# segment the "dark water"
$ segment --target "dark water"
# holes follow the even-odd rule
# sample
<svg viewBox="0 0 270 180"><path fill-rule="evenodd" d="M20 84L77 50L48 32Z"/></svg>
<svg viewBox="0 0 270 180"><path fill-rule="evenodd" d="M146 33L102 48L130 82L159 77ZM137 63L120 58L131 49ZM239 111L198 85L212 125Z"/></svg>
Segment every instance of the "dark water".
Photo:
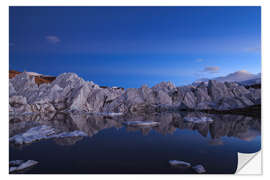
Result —
<svg viewBox="0 0 270 180"><path fill-rule="evenodd" d="M254 153L261 149L261 138L260 134L261 126L260 119L249 117L234 115L213 115L197 113L172 113L168 114L147 115L124 117L111 117L59 114L55 115L14 117L10 117L10 136L24 132L30 128L38 125L43 124L57 128L63 131L67 131L80 130L88 134L88 137L79 137L44 140L21 146L10 144L9 156L10 160L21 159L30 159L39 161L38 165L19 173L42 173L59 174L67 173L71 174L78 173L84 174L129 173L154 173L158 174L177 173L195 173L190 169L180 169L171 167L168 162L170 160L180 160L188 162L193 165L202 164L210 174L227 173L234 173L237 168L237 152L246 153ZM133 128L122 126L122 121L133 121L135 120L155 120L161 123L159 127L149 128ZM208 116L215 120L213 123L196 124L184 121L185 116Z"/></svg>

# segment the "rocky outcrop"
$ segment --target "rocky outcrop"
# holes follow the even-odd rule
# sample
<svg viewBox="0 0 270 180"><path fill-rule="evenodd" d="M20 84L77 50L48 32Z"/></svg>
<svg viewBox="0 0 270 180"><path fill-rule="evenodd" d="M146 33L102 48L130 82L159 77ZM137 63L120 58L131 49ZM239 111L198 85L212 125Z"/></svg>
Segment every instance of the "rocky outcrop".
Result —
<svg viewBox="0 0 270 180"><path fill-rule="evenodd" d="M178 90L174 98L175 99L174 103L180 104L180 109L188 109L205 110L209 109L218 110L228 110L248 107L253 105L260 104L261 97L260 95L261 93L259 89L247 89L243 86L232 82L231 83L227 82L223 83L221 82L217 82L213 80L209 80L208 84L202 83L197 86L177 87Z"/></svg>
<svg viewBox="0 0 270 180"><path fill-rule="evenodd" d="M128 88L126 91L121 88L116 88L100 87L92 82L85 81L73 73L65 73L58 76L55 80L48 84L41 84L39 87L35 82L34 78L25 72L17 75L9 81L9 110L11 114L56 112L63 111L73 111L91 113L139 113L158 112L180 110L216 110L220 111L243 108L260 104L261 102L261 89L247 88L239 84L231 82L218 82L211 80L207 83L202 83L195 86L185 86L177 87L170 82L162 82L156 85L151 88L145 85L140 88Z"/></svg>
<svg viewBox="0 0 270 180"><path fill-rule="evenodd" d="M25 70L25 74L26 73L30 76L33 77L36 84L39 85L46 83L46 84L50 83L57 78L53 76L48 76L33 72L27 72ZM9 79L11 79L15 77L17 75L23 72L19 72L14 70L9 70Z"/></svg>
<svg viewBox="0 0 270 180"><path fill-rule="evenodd" d="M130 113L139 112L149 112L175 110L185 110L189 109L196 110L207 110L211 109L220 111L244 108L254 105L260 104L261 98L261 93L260 89L252 89L254 88L246 89L245 87L235 83L230 83L228 82L222 83L210 80L208 84L202 83L197 86L188 86L176 87L169 82L165 83L163 82L151 88L144 86L140 88L136 89L129 89L121 96L115 99L112 103L107 106L104 110L110 112L132 112Z"/></svg>
<svg viewBox="0 0 270 180"><path fill-rule="evenodd" d="M11 114L19 114L31 112L42 113L52 112L59 111L70 111L93 112L102 112L104 107L107 103L112 101L123 93L123 89L111 88L101 88L97 85L92 82L88 82L79 77L73 73L65 73L58 76L52 83L48 84L43 84L39 86L35 83L34 78L30 76L26 73L21 73L12 78L9 83L10 94L9 110Z"/></svg>

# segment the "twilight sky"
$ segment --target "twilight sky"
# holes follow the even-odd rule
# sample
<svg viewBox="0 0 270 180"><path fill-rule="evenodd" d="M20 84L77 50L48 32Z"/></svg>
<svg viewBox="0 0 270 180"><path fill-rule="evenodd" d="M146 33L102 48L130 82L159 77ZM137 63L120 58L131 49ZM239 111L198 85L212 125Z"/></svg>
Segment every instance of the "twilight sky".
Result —
<svg viewBox="0 0 270 180"><path fill-rule="evenodd" d="M100 85L128 87L139 87L143 84L153 85L162 81L171 81L177 85L182 85L191 83L195 80L202 78L210 78L223 75L240 70L246 70L252 73L259 73L261 69L261 22L260 7L10 7L9 45L10 51L10 69L21 71L30 71L48 75L58 75L64 72L75 72L86 80L91 80Z"/></svg>

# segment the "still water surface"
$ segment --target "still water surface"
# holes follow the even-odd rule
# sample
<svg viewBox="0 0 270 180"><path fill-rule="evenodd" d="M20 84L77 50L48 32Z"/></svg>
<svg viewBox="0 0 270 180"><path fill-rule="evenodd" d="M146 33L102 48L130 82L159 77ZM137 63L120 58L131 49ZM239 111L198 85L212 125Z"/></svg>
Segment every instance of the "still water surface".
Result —
<svg viewBox="0 0 270 180"><path fill-rule="evenodd" d="M88 137L80 137L62 138L37 141L33 143L19 146L10 143L9 156L10 160L21 159L27 160L28 159L39 161L38 165L18 173L43 174L61 174L65 173L74 174L81 173L79 174L136 173L149 173L162 174L172 173L176 174L195 173L190 169L182 169L170 167L168 160L180 160L188 162L193 165L202 164L209 174L228 173L235 173L237 166L237 152L246 153L253 153L259 151L261 147L261 124L259 118L236 115L214 115L199 113L167 113L165 114L146 115L117 117L66 114L57 114L16 117L10 117L10 137L26 131L32 127L40 125L47 125L61 130L67 132L69 131L80 130L87 133ZM127 127L123 125L123 121L157 121L161 123L158 127L148 128L141 128ZM212 118L215 122L198 124L184 121L184 117L195 117L201 117L207 116Z"/></svg>

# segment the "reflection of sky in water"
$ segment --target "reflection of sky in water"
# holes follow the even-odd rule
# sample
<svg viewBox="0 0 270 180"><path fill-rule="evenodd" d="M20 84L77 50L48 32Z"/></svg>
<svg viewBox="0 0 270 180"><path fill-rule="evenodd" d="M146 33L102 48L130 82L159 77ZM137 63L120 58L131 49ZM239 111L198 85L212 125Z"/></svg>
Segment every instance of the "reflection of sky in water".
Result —
<svg viewBox="0 0 270 180"><path fill-rule="evenodd" d="M52 120L45 123L51 123L57 126L71 130L78 128L83 130L92 136L87 138L47 140L38 142L18 148L10 145L10 159L34 159L40 161L39 165L26 172L29 173L194 173L190 170L181 170L169 167L168 160L174 159L186 161L194 165L199 164L204 165L208 173L232 173L236 170L237 164L237 152L248 153L252 153L257 151L261 148L260 126L260 122L256 119L241 117L234 121L229 120L235 118L235 116L218 116L214 123L209 125L194 125L188 124L182 121L182 116L175 115L169 118L162 118L160 127L142 129L136 128L125 127L117 123L126 119L104 118L106 119L96 119L91 118L78 121L78 116L76 120L65 118L64 125L62 120ZM11 130L12 129L14 125L10 125Z"/></svg>

